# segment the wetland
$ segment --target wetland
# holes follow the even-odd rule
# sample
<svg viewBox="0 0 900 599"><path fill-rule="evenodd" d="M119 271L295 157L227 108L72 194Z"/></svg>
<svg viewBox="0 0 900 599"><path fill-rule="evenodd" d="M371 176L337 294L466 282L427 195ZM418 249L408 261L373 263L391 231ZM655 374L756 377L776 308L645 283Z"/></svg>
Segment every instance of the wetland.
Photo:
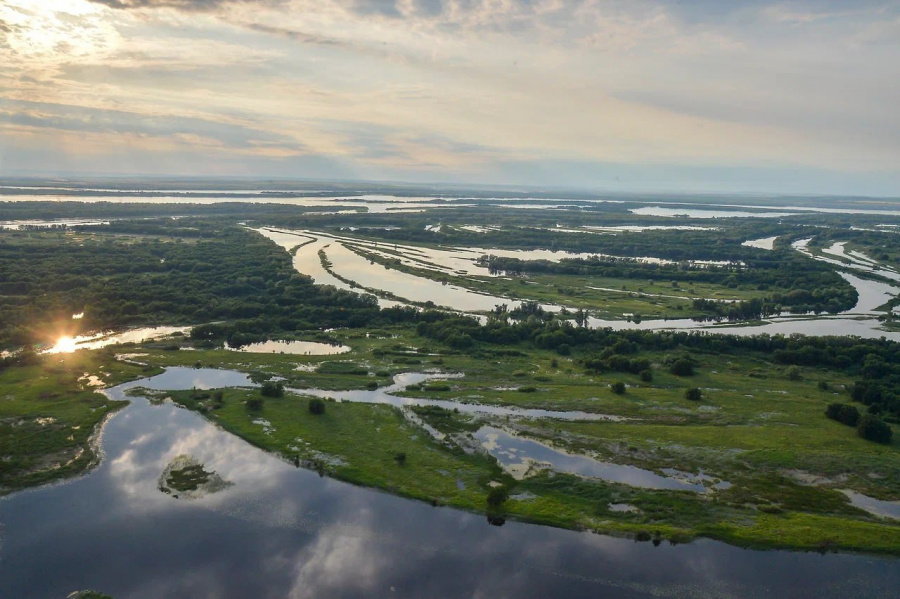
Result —
<svg viewBox="0 0 900 599"><path fill-rule="evenodd" d="M0 485L3 534L0 596L64 596L75 589L96 588L114 596L310 594L446 593L659 595L687 589L702 596L740 595L843 596L851 572L866 597L896 586L900 549L898 441L826 417L830 404L851 406L866 420L894 432L900 419L900 348L893 309L899 303L900 238L886 225L900 224L893 212L849 214L766 206L691 206L716 213L690 213L678 203L660 213L660 198L611 202L586 199L277 194L159 190L158 196L62 189L28 195L19 190L0 201L3 222L60 223L0 230ZM330 562L361 572L353 579L329 572Z"/></svg>

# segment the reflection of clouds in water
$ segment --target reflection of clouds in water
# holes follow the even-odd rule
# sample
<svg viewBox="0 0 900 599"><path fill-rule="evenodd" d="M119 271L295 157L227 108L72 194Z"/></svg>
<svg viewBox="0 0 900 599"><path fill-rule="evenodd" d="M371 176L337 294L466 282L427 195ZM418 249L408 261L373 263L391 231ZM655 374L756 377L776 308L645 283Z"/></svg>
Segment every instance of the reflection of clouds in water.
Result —
<svg viewBox="0 0 900 599"><path fill-rule="evenodd" d="M325 529L319 533L315 541L300 551L295 558L295 579L288 595L293 599L302 599L328 596L337 592L367 594L377 591L387 591L382 579L393 571L389 566L395 557L382 550L375 538L368 536L348 536Z"/></svg>
<svg viewBox="0 0 900 599"><path fill-rule="evenodd" d="M197 502L213 507L220 507L230 501L234 495L242 490L258 494L264 494L278 487L281 475L292 468L277 459L251 447L243 441L219 430L192 414L182 413L175 406L162 406L157 408L144 407L141 420L144 427L155 415L159 421L151 430L141 435L128 444L121 454L110 460L109 477L117 490L128 497L130 503L143 504L145 508L164 507L159 500L172 501L156 491L155 481L175 456L185 454L192 455L205 465L207 470L212 470L236 485L218 494L203 498Z"/></svg>

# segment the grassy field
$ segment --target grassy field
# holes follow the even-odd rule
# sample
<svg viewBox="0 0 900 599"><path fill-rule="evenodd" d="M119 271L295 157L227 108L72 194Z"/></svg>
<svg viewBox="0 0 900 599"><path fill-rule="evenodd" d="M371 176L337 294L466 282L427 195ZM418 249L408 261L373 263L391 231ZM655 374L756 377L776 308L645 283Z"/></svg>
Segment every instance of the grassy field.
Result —
<svg viewBox="0 0 900 599"><path fill-rule="evenodd" d="M653 381L622 373L587 374L575 357L528 349L522 356L484 357L451 352L400 328L362 334L348 330L331 332L335 339L354 349L340 356L298 356L210 351L167 351L147 347L141 359L158 366L200 364L286 378L288 385L301 391L278 398L264 398L261 410L248 409L247 400L260 395L255 391L226 389L219 407L208 394L176 393L173 398L255 445L347 481L434 503L480 512L488 511L487 494L499 483L511 494L500 510L505 516L552 525L679 542L696 536L707 536L746 546L900 552L900 526L852 507L839 489L851 489L882 500L900 498L900 452L896 443L886 446L861 440L852 429L826 419L823 412L829 401L850 401L845 388L851 382L839 374L815 369L792 371L768 361L766 356L694 354L696 375L676 377L663 366L668 356L651 354ZM705 474L731 483L732 487L703 493L645 489L540 469L519 481L503 471L491 457L470 450L481 446L469 434L485 423L575 454L661 473L663 468ZM383 387L396 372L430 370L465 375L399 395L522 407L586 411L624 417L622 421L579 422L474 416L439 410L417 409L415 415L384 405L327 402L324 415L311 415L302 388L365 389L373 382ZM448 435L439 441L414 422L416 417ZM688 401L683 393L691 386L702 389L702 402ZM613 393L611 385L620 380L628 386L623 394ZM633 512L612 511L610 504L633 505ZM367 374L338 374L348 370Z"/></svg>
<svg viewBox="0 0 900 599"><path fill-rule="evenodd" d="M92 380L108 387L157 372L151 367L145 368L116 361L110 352L81 352L36 357L31 365L10 367L0 371L0 456L0 495L24 488L79 475L96 465L98 457L91 443L98 426L109 416L127 403L111 401L91 384L90 376L98 377Z"/></svg>

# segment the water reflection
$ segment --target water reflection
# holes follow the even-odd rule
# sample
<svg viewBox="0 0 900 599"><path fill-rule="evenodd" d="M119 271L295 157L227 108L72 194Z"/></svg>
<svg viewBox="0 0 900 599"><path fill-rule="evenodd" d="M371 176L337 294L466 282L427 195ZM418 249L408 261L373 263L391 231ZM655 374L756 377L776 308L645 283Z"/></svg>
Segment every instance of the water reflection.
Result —
<svg viewBox="0 0 900 599"><path fill-rule="evenodd" d="M748 551L706 541L671 547L511 522L500 528L489 526L480 515L440 508L341 483L292 466L229 435L195 414L168 404L153 406L140 398L109 422L101 441L107 458L95 473L72 482L13 495L0 500L0 518L5 532L0 567L0 597L63 597L75 589L96 588L120 598L211 597L508 596L739 596L846 597L846 580L853 579L854 592L869 597L889 596L900 582L896 560L847 555L827 555ZM184 503L157 491L157 478L174 457L188 452L234 483L231 488ZM217 387L235 380L231 374L184 369L128 385ZM121 397L124 385L108 392Z"/></svg>
<svg viewBox="0 0 900 599"><path fill-rule="evenodd" d="M708 490L703 484L686 482L683 477L666 477L638 467L598 461L586 456L570 454L553 448L536 441L515 436L501 429L489 426L483 426L473 435L491 455L495 457L506 470L517 479L522 479L536 469L549 468L558 471L615 482L637 487L655 489L681 490L697 492L704 492Z"/></svg>
<svg viewBox="0 0 900 599"><path fill-rule="evenodd" d="M854 491L846 490L840 491L845 494L850 500L851 504L870 513L884 518L900 520L900 501L891 501L879 500Z"/></svg>
<svg viewBox="0 0 900 599"><path fill-rule="evenodd" d="M64 353L70 353L82 349L98 349L112 345L127 343L137 343L157 339L178 333L185 334L190 331L192 327L182 327L160 326L134 329L116 333L109 331L94 334L71 337L67 336L60 338L54 346L42 352L47 354Z"/></svg>

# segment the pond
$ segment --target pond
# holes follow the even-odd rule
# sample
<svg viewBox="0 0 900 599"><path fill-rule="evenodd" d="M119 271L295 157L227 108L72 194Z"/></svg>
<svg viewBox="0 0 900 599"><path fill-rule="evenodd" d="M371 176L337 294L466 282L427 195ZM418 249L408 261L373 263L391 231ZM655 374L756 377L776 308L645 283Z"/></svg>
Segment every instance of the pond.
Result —
<svg viewBox="0 0 900 599"><path fill-rule="evenodd" d="M304 341L276 341L270 340L268 341L248 344L240 347L232 347L226 344L224 349L249 353L279 353L299 355L334 355L348 352L352 349L348 346L327 344L327 343Z"/></svg>
<svg viewBox="0 0 900 599"><path fill-rule="evenodd" d="M600 596L617 598L655 596L737 596L846 597L848 580L858 596L890 596L900 583L898 560L855 555L749 551L706 540L673 547L513 522L491 527L483 516L403 499L329 479L288 464L215 427L197 414L166 404L154 406L139 397L107 423L100 442L106 458L96 472L71 482L15 494L0 500L4 544L0 552L0 597L64 597L75 589L96 588L117 597L150 598L182 596L234 598L257 597L464 596ZM121 399L126 387L185 388L249 383L242 374L173 368L162 375L109 389L110 396ZM160 491L160 478L183 455L223 481L214 492L183 498Z"/></svg>

